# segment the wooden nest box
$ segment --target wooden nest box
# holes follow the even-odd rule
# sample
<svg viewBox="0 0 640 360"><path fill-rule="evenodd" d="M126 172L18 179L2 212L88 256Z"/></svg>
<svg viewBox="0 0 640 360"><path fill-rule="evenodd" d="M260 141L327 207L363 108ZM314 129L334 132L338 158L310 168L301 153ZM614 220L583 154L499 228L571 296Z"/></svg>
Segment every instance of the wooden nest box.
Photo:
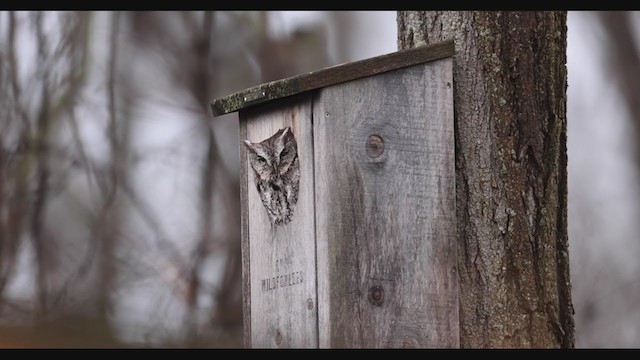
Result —
<svg viewBox="0 0 640 360"><path fill-rule="evenodd" d="M244 324L245 344L252 347L459 347L457 254L456 247L453 84L452 63L454 44L448 41L329 68L261 85L212 101L213 115L240 111L240 178L241 194Z"/></svg>

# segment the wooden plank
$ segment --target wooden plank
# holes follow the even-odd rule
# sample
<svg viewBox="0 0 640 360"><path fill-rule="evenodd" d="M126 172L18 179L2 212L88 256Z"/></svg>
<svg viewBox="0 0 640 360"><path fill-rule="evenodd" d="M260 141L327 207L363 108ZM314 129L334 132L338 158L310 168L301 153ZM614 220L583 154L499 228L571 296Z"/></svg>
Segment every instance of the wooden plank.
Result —
<svg viewBox="0 0 640 360"><path fill-rule="evenodd" d="M272 225L256 188L253 171L249 166L245 146L240 146L243 159L242 176L248 185L246 203L242 213L245 219L250 219L248 226L248 243L250 259L243 257L243 261L250 263L246 272L250 285L250 331L251 347L268 348L294 347L298 348L317 347L317 291L316 286L313 151L311 98L305 94L294 98L275 102L256 108L241 111L241 126L246 129L246 139L252 142L258 142L270 137L280 129L290 126L297 141L300 171L300 181L298 199L291 221L284 225ZM242 245L248 246L246 239Z"/></svg>
<svg viewBox="0 0 640 360"><path fill-rule="evenodd" d="M343 64L317 71L259 85L212 101L211 107L213 115L217 116L232 112L271 100L277 99L320 88L361 78L452 56L455 52L453 40L450 40L396 52L355 62Z"/></svg>
<svg viewBox="0 0 640 360"><path fill-rule="evenodd" d="M452 59L446 58L437 61L325 88L314 101L314 130L316 187L319 347L459 347L458 296L455 207L454 130L452 76Z"/></svg>
<svg viewBox="0 0 640 360"><path fill-rule="evenodd" d="M251 302L250 271L249 225L248 202L248 177L245 172L249 165L247 156L246 149L242 143L247 137L247 122L244 118L244 113L240 112L239 134L240 154L240 164L241 174L239 178L241 211L241 248L242 274L243 326L243 330L244 346L248 348L251 347Z"/></svg>

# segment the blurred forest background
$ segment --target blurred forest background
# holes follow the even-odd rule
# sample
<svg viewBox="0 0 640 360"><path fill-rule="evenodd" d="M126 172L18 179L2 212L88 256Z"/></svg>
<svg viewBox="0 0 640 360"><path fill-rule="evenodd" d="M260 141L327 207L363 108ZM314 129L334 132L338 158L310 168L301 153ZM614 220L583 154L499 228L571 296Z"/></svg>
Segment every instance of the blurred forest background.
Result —
<svg viewBox="0 0 640 360"><path fill-rule="evenodd" d="M210 100L257 84L397 50L395 12L17 12L1 11L0 20L0 347L242 347L238 130L237 113L213 119L209 109ZM640 347L640 188L640 14L635 12L569 12L568 23L568 76L569 232L577 347Z"/></svg>

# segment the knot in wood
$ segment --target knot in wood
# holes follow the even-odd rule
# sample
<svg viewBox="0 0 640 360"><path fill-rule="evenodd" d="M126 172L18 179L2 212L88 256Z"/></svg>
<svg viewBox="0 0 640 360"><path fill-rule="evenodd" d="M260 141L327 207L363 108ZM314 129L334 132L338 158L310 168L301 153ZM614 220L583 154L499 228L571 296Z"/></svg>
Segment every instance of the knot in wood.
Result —
<svg viewBox="0 0 640 360"><path fill-rule="evenodd" d="M373 304L377 306L381 306L383 302L384 298L384 291L382 287L380 286L374 286L369 289L369 301Z"/></svg>
<svg viewBox="0 0 640 360"><path fill-rule="evenodd" d="M282 343L283 338L281 333L280 330L276 330L275 339L276 345L281 345Z"/></svg>
<svg viewBox="0 0 640 360"><path fill-rule="evenodd" d="M368 138L366 142L366 152L368 156L372 158L376 158L380 156L384 151L384 141L381 136L375 134L371 134Z"/></svg>
<svg viewBox="0 0 640 360"><path fill-rule="evenodd" d="M408 337L404 337L400 345L401 348L417 348L418 346L418 344L416 340L412 338Z"/></svg>

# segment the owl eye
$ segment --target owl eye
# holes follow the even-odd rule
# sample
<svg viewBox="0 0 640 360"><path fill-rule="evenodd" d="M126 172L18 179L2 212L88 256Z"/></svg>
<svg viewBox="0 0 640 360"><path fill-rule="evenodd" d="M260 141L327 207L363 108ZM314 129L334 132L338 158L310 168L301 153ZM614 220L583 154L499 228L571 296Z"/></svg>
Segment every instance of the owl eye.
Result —
<svg viewBox="0 0 640 360"><path fill-rule="evenodd" d="M258 161L263 164L266 164L267 162L265 158L258 156Z"/></svg>
<svg viewBox="0 0 640 360"><path fill-rule="evenodd" d="M286 156L288 153L288 149L285 148L280 154L280 156L281 158Z"/></svg>

